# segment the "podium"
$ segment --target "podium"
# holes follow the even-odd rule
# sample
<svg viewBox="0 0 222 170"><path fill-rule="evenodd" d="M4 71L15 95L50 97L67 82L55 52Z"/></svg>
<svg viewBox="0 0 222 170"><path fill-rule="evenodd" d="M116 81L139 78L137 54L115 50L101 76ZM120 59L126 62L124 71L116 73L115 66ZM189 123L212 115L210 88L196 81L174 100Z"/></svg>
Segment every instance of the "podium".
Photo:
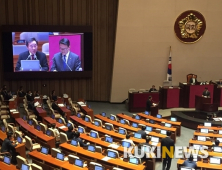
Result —
<svg viewBox="0 0 222 170"><path fill-rule="evenodd" d="M195 97L195 109L200 111L211 112L217 112L218 110L218 104L216 103L211 103L211 98L207 98L197 95Z"/></svg>
<svg viewBox="0 0 222 170"><path fill-rule="evenodd" d="M158 113L158 105L154 106L151 106L151 116L156 117L156 116Z"/></svg>

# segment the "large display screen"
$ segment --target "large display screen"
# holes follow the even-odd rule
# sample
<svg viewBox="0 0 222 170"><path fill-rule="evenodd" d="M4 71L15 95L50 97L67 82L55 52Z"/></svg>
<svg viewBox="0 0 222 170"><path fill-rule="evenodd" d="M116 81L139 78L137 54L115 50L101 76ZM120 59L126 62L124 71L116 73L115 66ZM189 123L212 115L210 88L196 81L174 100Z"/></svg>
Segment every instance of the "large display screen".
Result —
<svg viewBox="0 0 222 170"><path fill-rule="evenodd" d="M3 62L5 79L15 79L20 78L24 79L43 78L58 78L91 77L92 73L92 28L89 26L79 26L75 27L67 26L62 27L58 26L2 26L2 40Z"/></svg>

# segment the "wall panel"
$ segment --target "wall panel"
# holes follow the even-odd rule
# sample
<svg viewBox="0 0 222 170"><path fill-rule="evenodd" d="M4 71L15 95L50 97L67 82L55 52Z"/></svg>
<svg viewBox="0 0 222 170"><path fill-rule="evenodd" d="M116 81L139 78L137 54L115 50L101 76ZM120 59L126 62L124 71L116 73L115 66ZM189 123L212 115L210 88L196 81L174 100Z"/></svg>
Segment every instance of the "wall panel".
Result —
<svg viewBox="0 0 222 170"><path fill-rule="evenodd" d="M17 81L5 81L3 77L4 75L2 67L2 62L3 58L2 53L2 42L0 42L0 85L6 84L11 91L17 91L17 90L21 84L25 90L31 89L32 90L38 90L43 94L47 94L51 93L51 90L55 89L58 95L59 95L65 92L71 95L72 100L76 100L79 98L85 98L86 100L103 101L109 101L110 95L111 78L113 62L113 56L115 35L118 0L15 0L0 0L0 25L60 25L91 25L93 28L93 77L89 79L49 80L45 80L23 81L25 80ZM43 87L43 83L48 86Z"/></svg>

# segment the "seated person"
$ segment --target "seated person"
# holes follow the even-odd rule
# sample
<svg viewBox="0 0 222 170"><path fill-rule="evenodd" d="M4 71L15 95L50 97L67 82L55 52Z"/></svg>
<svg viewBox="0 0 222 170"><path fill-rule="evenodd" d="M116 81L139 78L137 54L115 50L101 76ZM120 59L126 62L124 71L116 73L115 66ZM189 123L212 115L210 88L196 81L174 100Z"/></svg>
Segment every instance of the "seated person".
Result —
<svg viewBox="0 0 222 170"><path fill-rule="evenodd" d="M218 85L222 85L222 79L220 79L219 82L217 82Z"/></svg>
<svg viewBox="0 0 222 170"><path fill-rule="evenodd" d="M66 133L68 140L70 140L74 138L76 134L73 130L73 127L72 126L68 126L68 131L66 131Z"/></svg>
<svg viewBox="0 0 222 170"><path fill-rule="evenodd" d="M147 137L145 138L146 142L144 143L139 143L138 147L140 147L144 145L151 146L149 143L151 139L150 137Z"/></svg>
<svg viewBox="0 0 222 170"><path fill-rule="evenodd" d="M205 89L202 94L202 97L205 97L210 98L210 92L209 92L207 87L205 87Z"/></svg>
<svg viewBox="0 0 222 170"><path fill-rule="evenodd" d="M125 139L121 140L124 141L131 143L131 146L135 146L134 142L130 139L130 135L128 134L127 134Z"/></svg>
<svg viewBox="0 0 222 170"><path fill-rule="evenodd" d="M20 87L18 91L18 95L19 97L23 97L27 94L23 91L23 86L20 86Z"/></svg>
<svg viewBox="0 0 222 170"><path fill-rule="evenodd" d="M5 85L3 85L1 92L1 94L4 98L4 100L8 100L12 98L12 95L11 97L7 90L7 86Z"/></svg>
<svg viewBox="0 0 222 170"><path fill-rule="evenodd" d="M58 111L60 115L64 118L65 122L68 123L68 121L66 117L66 113L62 111L62 109L58 106L57 101L57 100L56 98L54 102L52 102L52 109Z"/></svg>
<svg viewBox="0 0 222 170"><path fill-rule="evenodd" d="M145 126L141 126L141 130L137 130L139 131L135 132L141 134L142 139L146 139L146 132L145 131L146 127Z"/></svg>
<svg viewBox="0 0 222 170"><path fill-rule="evenodd" d="M37 89L35 92L34 90L34 97L39 97L40 95Z"/></svg>
<svg viewBox="0 0 222 170"><path fill-rule="evenodd" d="M155 89L155 85L152 85L152 88L150 88L149 92L158 91Z"/></svg>
<svg viewBox="0 0 222 170"><path fill-rule="evenodd" d="M191 154L189 158L188 159L187 161L186 159L182 165L183 166L193 168L195 169L197 166L195 161L193 161L193 155Z"/></svg>
<svg viewBox="0 0 222 170"><path fill-rule="evenodd" d="M213 144L211 149L213 150L215 146L219 146L220 145L220 141L219 140L215 140L214 144Z"/></svg>
<svg viewBox="0 0 222 170"><path fill-rule="evenodd" d="M190 84L194 84L198 83L196 76L196 75L193 74L192 78L190 78L189 82Z"/></svg>
<svg viewBox="0 0 222 170"><path fill-rule="evenodd" d="M56 101L57 101L57 98L55 90L52 90L51 96L51 100Z"/></svg>
<svg viewBox="0 0 222 170"><path fill-rule="evenodd" d="M17 164L16 157L16 156L20 154L16 152L15 147L18 145L13 143L14 138L13 136L13 132L9 131L8 133L7 131L7 138L5 139L4 140L2 144L1 152L3 153L4 152L9 152L11 154L12 158L12 160L11 160L13 164Z"/></svg>
<svg viewBox="0 0 222 170"><path fill-rule="evenodd" d="M80 137L80 133L77 131L75 136L76 137L72 138L78 141L80 146L82 147L86 147L90 144L89 143L85 144Z"/></svg>
<svg viewBox="0 0 222 170"><path fill-rule="evenodd" d="M146 137L146 142L144 143L139 143L138 148L138 152L140 155L142 146L144 146L144 145L148 147L149 148L145 148L149 150L144 150L145 153L150 153L152 152L152 149L150 144L149 143L151 139L150 137ZM147 161L147 157L146 154L145 154L143 158L141 160L143 161L141 162L146 161Z"/></svg>
<svg viewBox="0 0 222 170"><path fill-rule="evenodd" d="M28 90L26 97L28 102L33 102L34 100L34 96L32 94L31 90Z"/></svg>

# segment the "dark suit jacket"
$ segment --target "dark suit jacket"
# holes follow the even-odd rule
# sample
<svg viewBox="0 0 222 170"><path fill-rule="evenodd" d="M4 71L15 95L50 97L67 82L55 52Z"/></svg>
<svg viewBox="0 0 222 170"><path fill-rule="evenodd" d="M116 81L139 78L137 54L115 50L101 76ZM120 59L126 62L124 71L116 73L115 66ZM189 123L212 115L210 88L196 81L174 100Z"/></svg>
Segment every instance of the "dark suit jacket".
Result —
<svg viewBox="0 0 222 170"><path fill-rule="evenodd" d="M35 59L39 60L42 70L43 71L48 71L49 69L46 56L44 53L38 51L36 52L36 56L37 58ZM30 54L29 51L25 51L27 52L24 52L20 54L19 55L19 56L16 66L15 70L18 71L20 70L21 64L21 60L26 60ZM28 60L32 59L31 58L30 56Z"/></svg>
<svg viewBox="0 0 222 170"><path fill-rule="evenodd" d="M138 130L140 131L135 132L141 134L142 139L145 139L146 137L146 132L142 130Z"/></svg>
<svg viewBox="0 0 222 170"><path fill-rule="evenodd" d="M210 92L209 91L205 91L201 94L204 96L210 97Z"/></svg>
<svg viewBox="0 0 222 170"><path fill-rule="evenodd" d="M158 91L154 88L150 88L149 92L156 91Z"/></svg>
<svg viewBox="0 0 222 170"><path fill-rule="evenodd" d="M187 160L186 159L182 165L182 166L191 167L189 168L194 168L195 169L197 167L196 162Z"/></svg>
<svg viewBox="0 0 222 170"><path fill-rule="evenodd" d="M152 102L148 99L146 103L146 111L151 111Z"/></svg>
<svg viewBox="0 0 222 170"><path fill-rule="evenodd" d="M2 145L1 152L10 152L11 153L15 151L15 147L18 145L12 145L12 142L7 138L3 141Z"/></svg>
<svg viewBox="0 0 222 170"><path fill-rule="evenodd" d="M190 84L194 83L193 80L193 78L191 78L189 82ZM197 83L197 79L195 77L195 85Z"/></svg>
<svg viewBox="0 0 222 170"><path fill-rule="evenodd" d="M56 70L57 71L79 71L79 69L81 66L81 62L78 55L74 53L70 52L68 57L66 66L64 69L64 62L63 57L61 53L56 53L53 58L53 63L50 70L52 71Z"/></svg>
<svg viewBox="0 0 222 170"><path fill-rule="evenodd" d="M81 138L73 138L78 141L81 147L87 147L88 145L83 142Z"/></svg>
<svg viewBox="0 0 222 170"><path fill-rule="evenodd" d="M71 131L66 131L67 138L69 139L69 140L74 138L75 134L76 133L72 131L70 132Z"/></svg>
<svg viewBox="0 0 222 170"><path fill-rule="evenodd" d="M164 145L170 152L170 147L172 147L172 145L175 152L175 147L174 142L170 137L166 137L162 139L161 142L161 154L163 150ZM169 158L168 154L165 152L166 153L166 157Z"/></svg>
<svg viewBox="0 0 222 170"><path fill-rule="evenodd" d="M34 101L34 96L32 94L31 96L28 94L26 95L27 101L32 102Z"/></svg>

